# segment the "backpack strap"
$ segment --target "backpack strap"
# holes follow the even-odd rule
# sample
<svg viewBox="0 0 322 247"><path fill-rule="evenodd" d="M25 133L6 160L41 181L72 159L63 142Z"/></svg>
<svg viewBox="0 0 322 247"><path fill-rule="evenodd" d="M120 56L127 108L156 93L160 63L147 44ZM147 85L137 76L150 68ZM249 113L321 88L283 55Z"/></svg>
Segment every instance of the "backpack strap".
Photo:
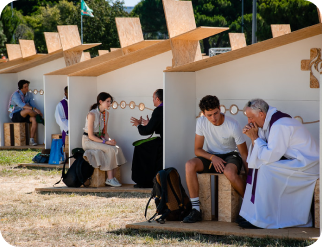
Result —
<svg viewBox="0 0 322 247"><path fill-rule="evenodd" d="M67 162L70 158L74 158L74 155L73 155L69 157L65 160L65 161L63 166L62 175L59 181L54 184L53 187L55 187L55 185L59 184L61 181L66 175L65 171L65 167Z"/></svg>
<svg viewBox="0 0 322 247"><path fill-rule="evenodd" d="M154 197L152 196L150 197L145 209L145 217L150 224L153 219L154 219L157 214L157 211L149 220L146 218L147 214L148 207L152 198Z"/></svg>

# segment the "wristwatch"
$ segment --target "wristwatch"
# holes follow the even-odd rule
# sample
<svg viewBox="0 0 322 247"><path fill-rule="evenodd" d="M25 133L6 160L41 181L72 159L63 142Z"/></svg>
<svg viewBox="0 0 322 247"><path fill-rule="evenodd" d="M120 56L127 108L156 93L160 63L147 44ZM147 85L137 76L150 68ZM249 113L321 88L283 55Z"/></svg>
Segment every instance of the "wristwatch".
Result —
<svg viewBox="0 0 322 247"><path fill-rule="evenodd" d="M106 142L106 140L104 138L102 143L105 144Z"/></svg>

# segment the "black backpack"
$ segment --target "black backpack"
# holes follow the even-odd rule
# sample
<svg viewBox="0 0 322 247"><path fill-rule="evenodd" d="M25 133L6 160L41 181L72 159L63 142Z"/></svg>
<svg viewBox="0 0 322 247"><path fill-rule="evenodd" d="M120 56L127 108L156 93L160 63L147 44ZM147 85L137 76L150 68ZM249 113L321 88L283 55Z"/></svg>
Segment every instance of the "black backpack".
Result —
<svg viewBox="0 0 322 247"><path fill-rule="evenodd" d="M65 161L62 172L62 176L61 178L54 186L59 183L60 183L62 179L63 181L67 187L79 187L85 183L92 175L94 170L94 168L87 162L83 159L84 150L80 148L76 148L72 150L72 156L68 157ZM75 158L75 160L71 166L68 170L66 174L65 171L65 166L67 162L70 158Z"/></svg>
<svg viewBox="0 0 322 247"><path fill-rule="evenodd" d="M150 222L155 219L156 215L161 215L156 221L162 224L165 224L165 219L171 221L182 221L190 212L192 208L191 202L184 189L181 183L180 176L178 172L175 168L168 168L163 170L159 171L153 180L153 187L150 198L146 206L145 213L145 217L146 217L149 204L152 198L154 198L156 206L156 213L147 221Z"/></svg>

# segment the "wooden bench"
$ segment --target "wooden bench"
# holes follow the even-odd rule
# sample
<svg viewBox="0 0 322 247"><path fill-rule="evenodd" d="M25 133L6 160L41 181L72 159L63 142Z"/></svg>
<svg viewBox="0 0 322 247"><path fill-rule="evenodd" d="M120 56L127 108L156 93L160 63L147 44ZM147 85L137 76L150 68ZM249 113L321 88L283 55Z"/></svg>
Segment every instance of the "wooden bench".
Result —
<svg viewBox="0 0 322 247"><path fill-rule="evenodd" d="M314 205L314 227L316 228L320 228L320 180L318 179L315 186L314 195L314 201L313 199Z"/></svg>
<svg viewBox="0 0 322 247"><path fill-rule="evenodd" d="M104 187L106 186L105 182L107 178L107 173L106 171L102 171L98 168L95 168L93 174L91 178L91 181L89 187L97 188L98 187ZM121 182L121 176L120 167L117 167L115 172L115 176L118 181Z"/></svg>
<svg viewBox="0 0 322 247"><path fill-rule="evenodd" d="M4 123L4 136L5 146L24 146L29 145L30 132L31 128L31 124L27 123ZM34 139L36 143L37 141L37 133L35 133Z"/></svg>
<svg viewBox="0 0 322 247"><path fill-rule="evenodd" d="M210 173L205 173L201 174L198 174L199 189L199 193L200 207L202 211L203 216L203 220L212 220L212 195L211 176L214 176L215 180L215 217L218 221L227 222L234 222L238 215L240 209L241 203L241 198L237 192L233 189L229 181L224 174ZM246 174L241 174L242 179L246 180Z"/></svg>

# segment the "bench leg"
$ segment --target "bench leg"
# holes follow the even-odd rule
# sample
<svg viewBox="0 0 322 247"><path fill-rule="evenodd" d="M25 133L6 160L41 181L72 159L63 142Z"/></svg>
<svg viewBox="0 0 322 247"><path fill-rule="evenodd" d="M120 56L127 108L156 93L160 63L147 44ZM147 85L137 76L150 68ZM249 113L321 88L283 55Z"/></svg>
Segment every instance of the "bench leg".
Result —
<svg viewBox="0 0 322 247"><path fill-rule="evenodd" d="M320 183L319 179L318 179L315 186L314 195L314 208L315 224L315 228L320 228L320 189L319 185Z"/></svg>
<svg viewBox="0 0 322 247"><path fill-rule="evenodd" d="M119 167L117 167L114 172L115 174L114 175L117 180L121 183L121 168Z"/></svg>
<svg viewBox="0 0 322 247"><path fill-rule="evenodd" d="M205 173L206 174L198 174L199 191L199 195L200 207L202 211L202 219L205 220L212 220L212 213L211 194L211 177L210 175Z"/></svg>
<svg viewBox="0 0 322 247"><path fill-rule="evenodd" d="M89 187L97 188L98 187L105 187L106 175L106 171L102 171L98 168L95 168L93 174L91 178L91 183Z"/></svg>

